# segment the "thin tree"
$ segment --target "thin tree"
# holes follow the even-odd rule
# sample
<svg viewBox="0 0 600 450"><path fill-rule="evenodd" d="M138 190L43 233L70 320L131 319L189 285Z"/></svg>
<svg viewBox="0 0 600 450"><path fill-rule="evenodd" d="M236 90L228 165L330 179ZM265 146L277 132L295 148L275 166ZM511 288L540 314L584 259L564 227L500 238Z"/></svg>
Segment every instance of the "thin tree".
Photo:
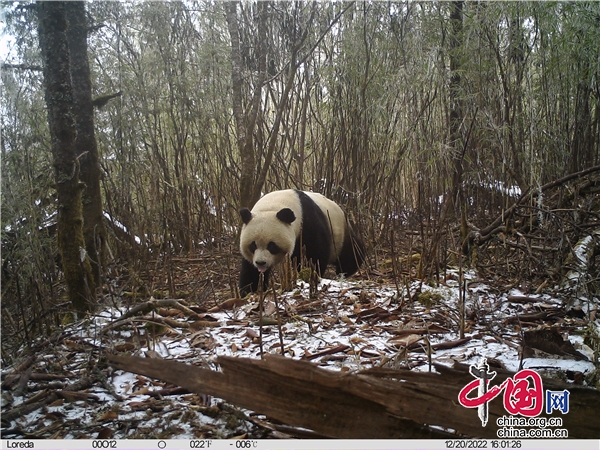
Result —
<svg viewBox="0 0 600 450"><path fill-rule="evenodd" d="M461 139L461 125L464 119L463 107L460 93L461 89L461 74L460 76L463 24L463 1L452 1L450 5L450 14L449 18L450 30L449 43L448 47L450 76L448 88L448 99L449 107L447 128L448 146L451 152L451 171L452 183L450 195L446 196L440 212L440 226L435 230L426 262L434 261L434 256L437 252L450 207L453 203L463 209L465 205L460 205L462 196L461 186L463 173L463 162L467 144ZM466 230L463 230L463 235L466 235Z"/></svg>
<svg viewBox="0 0 600 450"><path fill-rule="evenodd" d="M233 102L233 114L236 125L237 143L241 159L240 190L240 205L251 208L258 199L255 195L256 160L253 136L259 113L263 86L266 78L266 17L267 9L266 2L257 3L258 13L258 28L259 35L257 52L258 64L258 77L255 86L249 114L243 114L242 97L242 83L243 79L242 70L242 61L240 41L240 31L237 16L237 5L241 2L225 2L226 17L231 41L231 47Z"/></svg>
<svg viewBox="0 0 600 450"><path fill-rule="evenodd" d="M58 201L58 245L67 287L69 300L77 312L87 312L95 300L95 289L89 259L85 250L82 227L83 223L82 210L82 185L79 179L80 168L76 147L76 128L72 110L73 104L73 96L70 73L69 53L66 33L67 23L65 12L65 2L38 2L38 36L42 55L45 90L45 100L47 107L55 179Z"/></svg>

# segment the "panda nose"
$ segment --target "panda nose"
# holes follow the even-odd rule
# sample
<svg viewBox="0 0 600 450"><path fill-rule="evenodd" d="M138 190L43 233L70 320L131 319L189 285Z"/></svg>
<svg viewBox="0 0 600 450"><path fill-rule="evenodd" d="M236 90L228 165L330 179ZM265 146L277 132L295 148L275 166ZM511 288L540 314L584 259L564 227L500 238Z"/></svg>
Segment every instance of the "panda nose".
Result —
<svg viewBox="0 0 600 450"><path fill-rule="evenodd" d="M255 262L256 266L261 267L265 267L266 265L266 261L257 261Z"/></svg>

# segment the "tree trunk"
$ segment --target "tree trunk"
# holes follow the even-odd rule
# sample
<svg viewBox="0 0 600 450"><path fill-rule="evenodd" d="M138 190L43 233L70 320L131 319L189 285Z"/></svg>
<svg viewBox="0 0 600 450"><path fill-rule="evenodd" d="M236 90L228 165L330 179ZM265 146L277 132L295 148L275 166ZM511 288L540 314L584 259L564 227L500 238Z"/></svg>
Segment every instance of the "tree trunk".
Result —
<svg viewBox="0 0 600 450"><path fill-rule="evenodd" d="M450 72L449 95L450 108L449 117L449 146L452 152L453 171L452 196L451 200L461 208L465 208L462 204L462 180L464 168L463 164L466 148L461 135L461 126L464 120L464 114L461 93L461 77L460 72L461 68L463 21L463 1L453 1L450 6L451 10L450 17L451 26L450 45ZM467 235L465 231L463 238Z"/></svg>
<svg viewBox="0 0 600 450"><path fill-rule="evenodd" d="M67 35L69 48L71 68L71 79L73 90L73 110L75 118L77 132L76 141L76 149L80 165L80 180L85 183L82 200L83 206L83 232L86 250L89 257L96 286L101 285L101 275L105 264L106 244L106 230L104 222L100 182L101 178L101 173L94 127L94 114L92 100L90 74L87 49L87 23L84 2L76 1L66 3L65 11L68 23Z"/></svg>
<svg viewBox="0 0 600 450"><path fill-rule="evenodd" d="M267 174L271 164L275 148L277 144L279 131L284 111L286 107L290 92L293 86L297 69L296 60L296 49L293 49L284 91L281 96L281 99L276 108L276 115L272 129L270 134L268 147L262 168L257 178L252 198L255 203L260 197L261 190L266 180Z"/></svg>
<svg viewBox="0 0 600 450"><path fill-rule="evenodd" d="M259 36L257 49L258 67L258 76L255 83L253 96L251 104L251 109L248 115L244 114L242 104L242 63L239 26L237 16L237 6L240 2L225 2L226 18L231 41L232 78L233 96L233 113L236 126L238 148L241 158L240 191L240 206L251 208L259 198L255 193L260 193L262 186L255 186L256 174L257 170L253 136L260 108L263 87L266 77L266 42L267 38L266 19L267 7L265 2L258 2L258 32Z"/></svg>
<svg viewBox="0 0 600 450"><path fill-rule="evenodd" d="M592 120L590 108L590 95L591 91L586 80L582 80L577 84L575 104L576 104L572 139L571 144L571 154L569 155L570 163L568 167L569 172L577 172L593 164L593 157L594 153L592 144L593 140L591 130Z"/></svg>
<svg viewBox="0 0 600 450"><path fill-rule="evenodd" d="M251 129L248 137L242 103L242 63L239 38L239 30L236 10L238 2L225 2L226 17L231 41L232 83L233 94L232 98L233 104L233 113L236 126L238 151L240 152L241 160L240 189L240 207L253 207L250 196L253 191L255 164L255 159L254 150L252 144L252 131Z"/></svg>
<svg viewBox="0 0 600 450"><path fill-rule="evenodd" d="M82 206L82 186L79 180L79 163L76 150L76 129L72 111L73 95L70 74L68 44L66 34L67 24L65 14L65 2L38 2L38 31L43 63L45 92L56 186L58 199L58 244L70 301L77 312L87 312L95 300L94 294L95 288L89 260L84 250Z"/></svg>
<svg viewBox="0 0 600 450"><path fill-rule="evenodd" d="M461 138L461 127L464 117L462 101L460 90L461 83L460 66L463 26L463 1L453 1L450 5L450 30L449 41L450 79L449 81L448 96L449 109L448 118L448 146L451 152L451 168L452 184L449 195L445 198L440 211L439 225L433 236L430 248L425 260L429 264L437 264L438 260L436 256L451 205L456 205L456 212L465 207L462 201L462 187L463 163L466 147ZM463 227L461 234L462 241L466 238L467 230Z"/></svg>

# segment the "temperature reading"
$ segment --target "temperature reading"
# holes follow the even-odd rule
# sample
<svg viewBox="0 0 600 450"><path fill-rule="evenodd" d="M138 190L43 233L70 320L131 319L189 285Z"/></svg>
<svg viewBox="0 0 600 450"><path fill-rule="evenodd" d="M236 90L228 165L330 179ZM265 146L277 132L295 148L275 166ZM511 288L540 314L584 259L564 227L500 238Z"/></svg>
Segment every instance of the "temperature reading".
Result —
<svg viewBox="0 0 600 450"><path fill-rule="evenodd" d="M257 441L249 440L237 440L235 443L235 448L240 449L246 449L257 448L258 443Z"/></svg>

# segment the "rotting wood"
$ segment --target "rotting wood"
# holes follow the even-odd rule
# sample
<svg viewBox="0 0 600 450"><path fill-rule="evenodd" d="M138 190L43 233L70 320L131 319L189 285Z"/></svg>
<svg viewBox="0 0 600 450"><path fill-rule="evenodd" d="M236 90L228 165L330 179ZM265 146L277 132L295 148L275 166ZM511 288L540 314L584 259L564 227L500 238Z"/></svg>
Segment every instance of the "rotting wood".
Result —
<svg viewBox="0 0 600 450"><path fill-rule="evenodd" d="M386 372L385 379L368 373L350 374L322 369L311 363L267 354L263 360L223 357L216 359L223 372L199 368L171 361L107 355L114 367L170 382L194 392L212 395L242 407L259 412L289 425L306 428L324 436L347 439L354 438L366 439L381 438L395 439L420 438L441 438L450 434L427 427L434 426L455 430L458 435L486 438L497 438L497 418L507 414L503 407L501 396L489 403L490 421L484 428L477 417L477 410L462 407L457 400L459 390L474 379L463 367L458 370L437 366L438 374L403 371ZM590 389L564 385L544 379L544 387L569 389L570 414L560 416L571 438L596 438L598 426L590 423L591 418L600 418L600 392ZM493 384L499 384L514 374L493 368L499 373Z"/></svg>
<svg viewBox="0 0 600 450"><path fill-rule="evenodd" d="M236 405L263 413L282 422L309 429L327 437L369 439L385 437L398 439L407 438L436 438L449 437L446 433L427 429L419 424L390 413L384 406L370 399L368 394L364 397L355 395L343 388L340 375L317 367L308 362L267 355L265 360L255 360L221 357L217 360L224 372L217 372L168 361L147 360L143 358L108 356L114 367L162 379L187 388L193 392L209 394L227 400Z"/></svg>

